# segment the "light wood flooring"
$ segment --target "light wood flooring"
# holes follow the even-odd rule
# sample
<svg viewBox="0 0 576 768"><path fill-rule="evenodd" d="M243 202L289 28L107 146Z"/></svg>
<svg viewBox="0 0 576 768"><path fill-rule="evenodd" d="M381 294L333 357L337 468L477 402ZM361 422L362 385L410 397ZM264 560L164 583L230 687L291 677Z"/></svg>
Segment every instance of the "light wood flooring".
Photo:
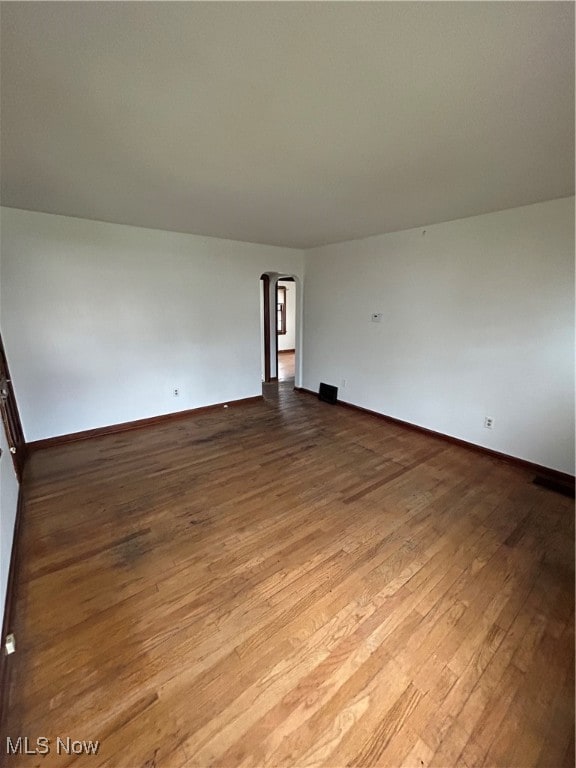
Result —
<svg viewBox="0 0 576 768"><path fill-rule="evenodd" d="M295 352L283 352L278 354L278 378L280 382L291 380L293 381L295 373Z"/></svg>
<svg viewBox="0 0 576 768"><path fill-rule="evenodd" d="M283 384L266 387L267 400L137 431L40 451L31 457L24 486L23 561L18 584L17 651L3 736L26 736L101 741L97 756L57 755L54 741L49 755L0 757L5 766L145 768L296 766L436 766L574 766L574 511L570 499L531 484L529 473L480 454L295 392Z"/></svg>

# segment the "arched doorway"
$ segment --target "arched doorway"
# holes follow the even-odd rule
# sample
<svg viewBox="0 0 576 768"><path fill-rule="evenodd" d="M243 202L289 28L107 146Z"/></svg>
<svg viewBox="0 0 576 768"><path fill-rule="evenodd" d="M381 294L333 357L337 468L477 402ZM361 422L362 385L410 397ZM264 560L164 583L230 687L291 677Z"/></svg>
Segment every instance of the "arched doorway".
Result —
<svg viewBox="0 0 576 768"><path fill-rule="evenodd" d="M301 320L302 310L300 278L293 274L273 272L264 272L260 278L261 287L260 294L261 341L262 381L266 383L278 381L280 368L289 369L289 365L279 365L278 358L280 353L293 355L293 373L288 376L288 380L293 379L294 386L300 386L301 358ZM284 319L285 325L281 327Z"/></svg>

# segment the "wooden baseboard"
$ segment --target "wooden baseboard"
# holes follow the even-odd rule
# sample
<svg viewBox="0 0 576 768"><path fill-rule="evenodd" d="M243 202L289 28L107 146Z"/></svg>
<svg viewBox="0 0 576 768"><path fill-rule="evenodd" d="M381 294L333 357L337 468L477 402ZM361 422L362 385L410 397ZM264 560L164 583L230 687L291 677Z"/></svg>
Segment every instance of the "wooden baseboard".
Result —
<svg viewBox="0 0 576 768"><path fill-rule="evenodd" d="M278 350L278 354L282 354L295 353L295 349L288 349L284 350Z"/></svg>
<svg viewBox="0 0 576 768"><path fill-rule="evenodd" d="M185 410L143 419L83 431L34 441L27 443L28 453L38 450L102 436L136 430L198 415L221 409L225 406L233 407L261 401L264 397L260 395L202 407Z"/></svg>
<svg viewBox="0 0 576 768"><path fill-rule="evenodd" d="M4 645L7 635L14 631L16 591L17 576L20 564L20 536L22 516L22 493L20 485L18 497L8 575L3 618L0 654L0 731L6 716L14 656L6 655ZM15 639L18 645L18 638Z"/></svg>
<svg viewBox="0 0 576 768"><path fill-rule="evenodd" d="M514 464L527 470L554 480L570 488L575 488L575 476L542 465L491 449L439 432L413 424L409 422L355 405L338 399L338 405L369 415L393 424L404 427L453 444L482 453L503 461ZM305 388L295 387L296 391L318 397L318 393Z"/></svg>

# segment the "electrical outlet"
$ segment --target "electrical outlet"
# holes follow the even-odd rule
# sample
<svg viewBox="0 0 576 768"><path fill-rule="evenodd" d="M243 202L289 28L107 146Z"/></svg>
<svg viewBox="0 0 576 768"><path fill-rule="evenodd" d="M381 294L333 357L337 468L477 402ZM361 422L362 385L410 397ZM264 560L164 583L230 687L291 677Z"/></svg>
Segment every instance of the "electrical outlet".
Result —
<svg viewBox="0 0 576 768"><path fill-rule="evenodd" d="M491 417L485 417L484 422L484 427L487 429L493 429L494 421L495 420Z"/></svg>
<svg viewBox="0 0 576 768"><path fill-rule="evenodd" d="M382 313L372 313L371 317L371 321L376 323L380 323L382 318Z"/></svg>
<svg viewBox="0 0 576 768"><path fill-rule="evenodd" d="M180 393L178 388L175 388L173 391L173 393L174 397L178 397Z"/></svg>
<svg viewBox="0 0 576 768"><path fill-rule="evenodd" d="M341 386L343 389L346 388L347 384L347 379L343 378L341 381Z"/></svg>

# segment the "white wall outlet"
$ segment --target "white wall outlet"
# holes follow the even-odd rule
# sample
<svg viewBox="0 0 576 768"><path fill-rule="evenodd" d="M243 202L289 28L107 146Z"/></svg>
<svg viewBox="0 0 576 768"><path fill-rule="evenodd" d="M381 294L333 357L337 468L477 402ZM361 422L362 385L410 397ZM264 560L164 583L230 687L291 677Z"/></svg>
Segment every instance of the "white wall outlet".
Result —
<svg viewBox="0 0 576 768"><path fill-rule="evenodd" d="M15 652L16 648L16 643L14 634L11 633L6 636L5 643L5 652L7 656Z"/></svg>
<svg viewBox="0 0 576 768"><path fill-rule="evenodd" d="M380 323L382 318L382 313L372 313L371 317L371 321L373 322Z"/></svg>
<svg viewBox="0 0 576 768"><path fill-rule="evenodd" d="M347 384L347 379L345 378L344 377L341 381L341 386L343 389L346 388Z"/></svg>
<svg viewBox="0 0 576 768"><path fill-rule="evenodd" d="M178 397L180 393L178 388L174 388L173 392L173 396L176 397Z"/></svg>
<svg viewBox="0 0 576 768"><path fill-rule="evenodd" d="M493 417L488 417L488 416L484 418L484 427L487 429L493 429L494 424L494 420Z"/></svg>

